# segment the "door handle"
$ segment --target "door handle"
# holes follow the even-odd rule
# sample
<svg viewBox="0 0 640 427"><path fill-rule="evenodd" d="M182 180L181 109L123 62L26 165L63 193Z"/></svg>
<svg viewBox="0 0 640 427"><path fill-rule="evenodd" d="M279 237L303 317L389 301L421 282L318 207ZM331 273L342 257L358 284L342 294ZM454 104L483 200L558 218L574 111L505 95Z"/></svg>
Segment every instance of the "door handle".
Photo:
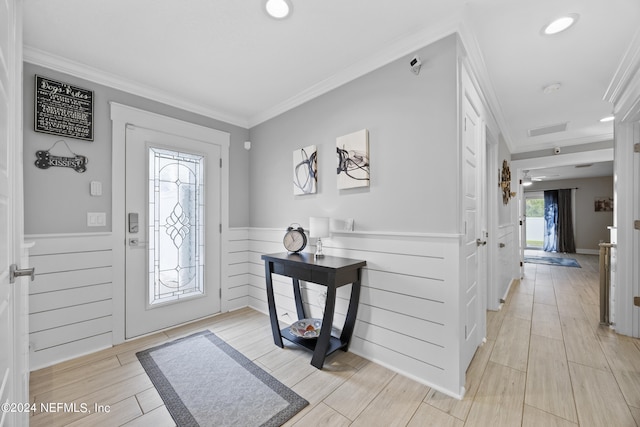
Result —
<svg viewBox="0 0 640 427"><path fill-rule="evenodd" d="M135 247L140 246L144 246L148 244L148 242L146 241L141 241L140 239L136 238L129 238L128 241L129 246L133 246Z"/></svg>
<svg viewBox="0 0 640 427"><path fill-rule="evenodd" d="M477 246L480 247L478 246L483 246L487 244L487 241L483 241L479 238L477 238L476 241Z"/></svg>
<svg viewBox="0 0 640 427"><path fill-rule="evenodd" d="M35 278L35 268L18 269L17 264L12 264L10 267L9 282L11 284L15 283L15 278L17 277L30 276L32 282Z"/></svg>

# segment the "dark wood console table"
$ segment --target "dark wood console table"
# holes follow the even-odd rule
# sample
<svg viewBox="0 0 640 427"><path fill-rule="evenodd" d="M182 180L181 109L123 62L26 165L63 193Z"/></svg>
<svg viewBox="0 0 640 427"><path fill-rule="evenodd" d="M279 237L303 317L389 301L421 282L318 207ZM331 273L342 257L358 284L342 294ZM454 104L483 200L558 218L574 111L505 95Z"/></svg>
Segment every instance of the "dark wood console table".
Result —
<svg viewBox="0 0 640 427"><path fill-rule="evenodd" d="M266 285L270 318L274 342L279 347L284 347L282 337L306 348L313 352L311 364L318 369L322 369L325 357L339 349L347 351L355 324L359 300L361 279L361 269L366 265L366 261L329 256L316 259L312 253L279 253L275 254L262 255L265 265ZM316 283L327 287L327 293L326 302L320 335L317 339L310 339L300 338L291 334L288 328L280 329L276 310L272 279L273 273L292 278L294 295L298 319L306 318L301 295L299 280ZM340 338L331 336L337 288L352 283L351 295L345 322Z"/></svg>

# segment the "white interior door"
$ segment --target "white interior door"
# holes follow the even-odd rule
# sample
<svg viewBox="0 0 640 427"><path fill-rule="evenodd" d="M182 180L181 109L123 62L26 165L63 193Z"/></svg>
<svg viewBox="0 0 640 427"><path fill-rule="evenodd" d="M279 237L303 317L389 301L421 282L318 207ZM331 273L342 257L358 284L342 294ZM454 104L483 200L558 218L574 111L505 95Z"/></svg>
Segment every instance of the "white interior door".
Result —
<svg viewBox="0 0 640 427"><path fill-rule="evenodd" d="M468 82L465 87L462 103L463 127L462 141L463 181L463 207L465 227L465 232L463 245L464 279L462 294L464 305L463 319L465 328L461 363L464 368L468 366L484 336L482 316L485 316L483 302L486 297L482 288L485 284L483 278L486 273L486 234L483 214L483 185L482 166L484 147L481 146L483 128L480 115L478 101L469 97L474 98L475 92L471 92L472 88Z"/></svg>
<svg viewBox="0 0 640 427"><path fill-rule="evenodd" d="M22 58L21 14L20 2L14 1L0 2L0 216L0 404L28 402L27 296L25 278L17 278L11 283L10 266L20 267L23 241L22 138ZM18 413L7 411L0 411L0 426L28 425L28 413Z"/></svg>
<svg viewBox="0 0 640 427"><path fill-rule="evenodd" d="M125 306L125 319L126 339L170 327L220 312L221 192L221 149L219 145L131 126L126 127L126 201L127 223Z"/></svg>

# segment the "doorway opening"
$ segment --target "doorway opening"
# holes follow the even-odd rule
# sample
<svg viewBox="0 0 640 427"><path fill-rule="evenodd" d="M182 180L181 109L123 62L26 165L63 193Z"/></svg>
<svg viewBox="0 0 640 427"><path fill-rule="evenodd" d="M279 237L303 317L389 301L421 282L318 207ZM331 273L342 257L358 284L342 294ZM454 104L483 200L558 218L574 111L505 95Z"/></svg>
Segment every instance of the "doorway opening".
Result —
<svg viewBox="0 0 640 427"><path fill-rule="evenodd" d="M525 212L526 220L525 235L526 249L531 249L542 250L544 239L544 196L542 192L532 192L530 193L525 193Z"/></svg>

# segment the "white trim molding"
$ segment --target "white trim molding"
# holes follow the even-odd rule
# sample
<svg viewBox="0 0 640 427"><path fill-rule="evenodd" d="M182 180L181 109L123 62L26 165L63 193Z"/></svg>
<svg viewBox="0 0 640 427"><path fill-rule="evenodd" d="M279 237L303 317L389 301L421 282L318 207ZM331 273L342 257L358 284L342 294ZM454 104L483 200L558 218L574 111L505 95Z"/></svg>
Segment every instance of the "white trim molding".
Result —
<svg viewBox="0 0 640 427"><path fill-rule="evenodd" d="M616 113L620 112L624 115L620 117L616 114L618 120L622 121L629 120L631 115L637 116L639 110L640 96L640 79L637 78L637 74L640 69L640 30L638 30L634 36L615 73L603 98L606 101L614 104Z"/></svg>
<svg viewBox="0 0 640 427"><path fill-rule="evenodd" d="M458 30L461 10L452 19L440 21L438 26L431 26L384 46L374 55L359 61L293 96L288 99L249 118L249 127L253 127L307 102L396 60L406 55L410 55L417 50L457 32Z"/></svg>
<svg viewBox="0 0 640 427"><path fill-rule="evenodd" d="M615 315L615 329L620 334L640 337L640 308L633 306L633 297L640 294L640 268L637 261L640 253L640 232L634 229L633 223L640 215L640 155L634 152L634 145L640 142L640 31L638 29L617 70L605 95L605 100L614 104L615 126L614 193L614 225L617 229L617 245L611 268L616 273L612 277L612 286L615 290L614 307L612 311Z"/></svg>
<svg viewBox="0 0 640 427"><path fill-rule="evenodd" d="M24 46L24 61L35 65L42 66L60 72L72 75L95 83L126 92L197 114L244 128L248 128L248 121L244 118L216 110L204 105L200 105L183 98L178 97L171 93L120 77L81 63L46 52L30 46Z"/></svg>

